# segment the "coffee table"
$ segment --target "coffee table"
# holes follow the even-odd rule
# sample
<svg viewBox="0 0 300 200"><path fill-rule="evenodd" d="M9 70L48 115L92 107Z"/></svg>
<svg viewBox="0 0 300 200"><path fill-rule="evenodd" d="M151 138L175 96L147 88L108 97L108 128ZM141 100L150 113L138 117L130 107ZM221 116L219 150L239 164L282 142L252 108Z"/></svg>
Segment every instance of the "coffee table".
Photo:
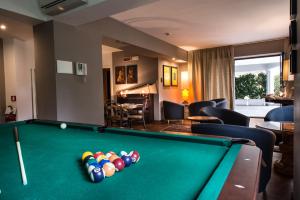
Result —
<svg viewBox="0 0 300 200"><path fill-rule="evenodd" d="M282 154L282 156L280 160L275 161L274 166L274 170L279 173L285 175L289 176L293 176L293 138L295 127L293 122L275 122L270 121L266 122L262 122L256 125L257 128L261 128L269 130L275 133L276 134L282 134L283 142L279 145L280 151Z"/></svg>

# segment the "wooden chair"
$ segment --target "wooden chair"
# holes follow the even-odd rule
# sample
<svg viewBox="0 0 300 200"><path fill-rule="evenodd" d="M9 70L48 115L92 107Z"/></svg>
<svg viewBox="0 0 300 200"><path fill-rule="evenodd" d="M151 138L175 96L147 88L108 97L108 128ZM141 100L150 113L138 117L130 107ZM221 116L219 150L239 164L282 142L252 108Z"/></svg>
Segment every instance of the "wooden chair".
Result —
<svg viewBox="0 0 300 200"><path fill-rule="evenodd" d="M128 116L129 126L131 129L132 125L132 121L142 121L143 123L144 129L146 129L145 117L145 113L147 101L145 101L144 100L143 105L137 105L136 108L135 108L128 110Z"/></svg>
<svg viewBox="0 0 300 200"><path fill-rule="evenodd" d="M123 109L121 105L116 103L112 103L111 106L111 126L113 126L113 124L119 124L119 127L123 127L124 125L127 126L128 124L128 113Z"/></svg>

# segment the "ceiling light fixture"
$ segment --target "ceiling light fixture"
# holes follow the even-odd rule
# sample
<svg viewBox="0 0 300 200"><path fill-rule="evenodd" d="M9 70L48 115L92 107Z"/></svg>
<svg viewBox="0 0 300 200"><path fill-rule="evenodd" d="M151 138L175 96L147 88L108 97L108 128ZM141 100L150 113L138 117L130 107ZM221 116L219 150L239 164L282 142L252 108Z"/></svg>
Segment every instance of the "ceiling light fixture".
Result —
<svg viewBox="0 0 300 200"><path fill-rule="evenodd" d="M60 11L64 11L65 10L62 6L58 6L58 8Z"/></svg>
<svg viewBox="0 0 300 200"><path fill-rule="evenodd" d="M172 34L168 32L163 33L167 36L170 36Z"/></svg>
<svg viewBox="0 0 300 200"><path fill-rule="evenodd" d="M174 57L171 59L174 61L177 59Z"/></svg>
<svg viewBox="0 0 300 200"><path fill-rule="evenodd" d="M7 27L5 26L7 25L1 24L0 27L1 30L6 30Z"/></svg>

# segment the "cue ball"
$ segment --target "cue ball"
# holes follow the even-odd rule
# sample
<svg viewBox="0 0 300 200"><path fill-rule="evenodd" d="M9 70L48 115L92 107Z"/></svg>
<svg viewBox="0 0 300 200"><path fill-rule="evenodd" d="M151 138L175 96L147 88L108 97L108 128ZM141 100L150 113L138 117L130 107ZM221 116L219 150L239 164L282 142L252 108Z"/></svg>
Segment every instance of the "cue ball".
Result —
<svg viewBox="0 0 300 200"><path fill-rule="evenodd" d="M65 123L61 123L60 126L61 129L66 129L67 128L67 124Z"/></svg>

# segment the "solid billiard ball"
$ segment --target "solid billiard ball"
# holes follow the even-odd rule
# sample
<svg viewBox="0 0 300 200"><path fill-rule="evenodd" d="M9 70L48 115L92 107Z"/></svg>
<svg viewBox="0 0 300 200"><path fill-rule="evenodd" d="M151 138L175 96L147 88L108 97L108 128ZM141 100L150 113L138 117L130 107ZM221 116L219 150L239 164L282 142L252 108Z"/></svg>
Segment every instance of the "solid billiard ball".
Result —
<svg viewBox="0 0 300 200"><path fill-rule="evenodd" d="M101 168L103 168L104 164L111 162L110 161L106 159L103 159L98 163Z"/></svg>
<svg viewBox="0 0 300 200"><path fill-rule="evenodd" d="M115 167L112 163L108 162L104 164L102 170L103 168L103 172L104 171L106 176L109 177L114 175L115 171Z"/></svg>
<svg viewBox="0 0 300 200"><path fill-rule="evenodd" d="M90 164L89 165L87 169L88 170L88 174L90 174L94 168L98 167L99 169L100 167L98 163L92 163Z"/></svg>
<svg viewBox="0 0 300 200"><path fill-rule="evenodd" d="M129 155L132 159L133 164L134 163L137 163L139 161L140 157L139 153L136 151L131 151L129 154Z"/></svg>
<svg viewBox="0 0 300 200"><path fill-rule="evenodd" d="M82 156L82 161L84 161L84 159L88 156L93 156L93 153L89 151L87 151L83 153Z"/></svg>
<svg viewBox="0 0 300 200"><path fill-rule="evenodd" d="M116 169L116 171L122 171L124 169L125 165L124 161L120 158L118 158L114 160L113 163Z"/></svg>
<svg viewBox="0 0 300 200"><path fill-rule="evenodd" d="M67 124L65 123L61 123L60 126L61 129L66 129L67 128Z"/></svg>
<svg viewBox="0 0 300 200"><path fill-rule="evenodd" d="M97 159L100 155L104 155L104 153L102 152L97 152L94 154L94 158Z"/></svg>
<svg viewBox="0 0 300 200"><path fill-rule="evenodd" d="M131 157L127 155L123 155L121 158L124 162L125 163L125 167L129 167L132 163L132 161Z"/></svg>
<svg viewBox="0 0 300 200"><path fill-rule="evenodd" d="M99 162L104 159L106 159L108 158L104 155L99 155L97 158L97 162Z"/></svg>
<svg viewBox="0 0 300 200"><path fill-rule="evenodd" d="M92 164L98 164L97 160L93 158L89 159L86 163L86 165L85 165L88 170L88 167Z"/></svg>
<svg viewBox="0 0 300 200"><path fill-rule="evenodd" d="M112 162L116 159L119 158L117 155L111 155L109 158L110 162Z"/></svg>
<svg viewBox="0 0 300 200"><path fill-rule="evenodd" d="M97 167L93 169L90 174L91 181L96 183L102 181L105 177L105 173L101 168Z"/></svg>

